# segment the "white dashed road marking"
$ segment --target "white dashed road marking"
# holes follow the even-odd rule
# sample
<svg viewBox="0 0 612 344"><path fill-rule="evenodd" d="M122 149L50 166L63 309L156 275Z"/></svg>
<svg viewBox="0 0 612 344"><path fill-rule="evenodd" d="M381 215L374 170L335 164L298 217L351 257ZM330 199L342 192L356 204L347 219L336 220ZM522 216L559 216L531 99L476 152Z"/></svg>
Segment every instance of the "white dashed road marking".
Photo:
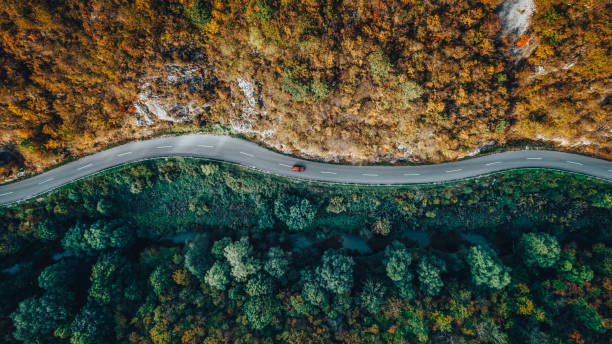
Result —
<svg viewBox="0 0 612 344"><path fill-rule="evenodd" d="M290 165L279 163L280 166L287 167L292 167Z"/></svg>
<svg viewBox="0 0 612 344"><path fill-rule="evenodd" d="M377 174L362 174L363 176L367 176L376 177L379 175Z"/></svg>
<svg viewBox="0 0 612 344"><path fill-rule="evenodd" d="M93 165L91 162L90 164L88 164L84 166L77 168L77 170L81 170L89 167Z"/></svg>
<svg viewBox="0 0 612 344"><path fill-rule="evenodd" d="M214 148L214 146L208 145L197 145L198 147L207 148Z"/></svg>
<svg viewBox="0 0 612 344"><path fill-rule="evenodd" d="M126 153L121 153L117 155L119 157L127 155L132 154L132 152L124 152Z"/></svg>
<svg viewBox="0 0 612 344"><path fill-rule="evenodd" d="M0 194L0 196L5 196L15 193L13 192L10 192L6 193Z"/></svg>
<svg viewBox="0 0 612 344"><path fill-rule="evenodd" d="M567 163L572 164L578 165L582 166L583 164L578 162L568 161L566 161Z"/></svg>
<svg viewBox="0 0 612 344"><path fill-rule="evenodd" d="M462 169L457 169L453 170L445 171L447 173L452 173L462 171Z"/></svg>
<svg viewBox="0 0 612 344"><path fill-rule="evenodd" d="M160 146L154 148L161 149L167 148L171 148L174 146L167 145L169 146Z"/></svg>
<svg viewBox="0 0 612 344"><path fill-rule="evenodd" d="M406 173L402 175L406 176L420 176L420 174L418 173Z"/></svg>
<svg viewBox="0 0 612 344"><path fill-rule="evenodd" d="M525 158L528 160L542 160L542 158L536 157L533 157L529 158Z"/></svg>
<svg viewBox="0 0 612 344"><path fill-rule="evenodd" d="M330 174L334 175L338 173L326 171L322 171L319 173L324 174Z"/></svg>
<svg viewBox="0 0 612 344"><path fill-rule="evenodd" d="M485 166L489 166L497 164L501 164L503 162L497 161L499 162L493 162L485 164Z"/></svg>
<svg viewBox="0 0 612 344"><path fill-rule="evenodd" d="M247 153L243 152L241 152L239 153L249 157L254 157L254 155L252 154Z"/></svg>
<svg viewBox="0 0 612 344"><path fill-rule="evenodd" d="M53 180L55 178L50 178L46 180L38 183L40 185L48 182Z"/></svg>

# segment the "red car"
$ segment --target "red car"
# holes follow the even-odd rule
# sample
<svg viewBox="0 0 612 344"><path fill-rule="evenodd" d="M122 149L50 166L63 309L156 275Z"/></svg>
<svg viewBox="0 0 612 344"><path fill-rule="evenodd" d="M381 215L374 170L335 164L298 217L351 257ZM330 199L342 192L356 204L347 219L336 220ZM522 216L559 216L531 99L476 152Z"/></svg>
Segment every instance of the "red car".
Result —
<svg viewBox="0 0 612 344"><path fill-rule="evenodd" d="M292 168L293 171L299 172L303 172L305 169L305 167L300 165L294 165Z"/></svg>

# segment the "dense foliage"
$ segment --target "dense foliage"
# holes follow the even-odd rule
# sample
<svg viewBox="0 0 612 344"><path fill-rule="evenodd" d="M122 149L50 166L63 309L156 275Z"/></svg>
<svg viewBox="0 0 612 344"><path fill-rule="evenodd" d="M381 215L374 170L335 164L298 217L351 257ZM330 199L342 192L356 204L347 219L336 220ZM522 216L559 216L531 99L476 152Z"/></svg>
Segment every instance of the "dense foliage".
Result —
<svg viewBox="0 0 612 344"><path fill-rule="evenodd" d="M329 186L298 182L255 173L237 167L194 160L170 160L139 163L84 180L39 200L0 210L0 255L3 269L20 264L0 273L0 333L2 342L87 343L129 342L138 343L406 343L426 342L507 343L603 343L609 338L612 313L612 200L610 183L556 172L533 171L513 172L442 186L388 187ZM304 210L313 213L308 226L291 227L289 216L304 221ZM278 212L276 202L301 211ZM359 239L367 249L346 243Z"/></svg>
<svg viewBox="0 0 612 344"><path fill-rule="evenodd" d="M34 169L126 139L142 137L169 130L235 130L279 149L311 156L355 161L396 160L436 161L454 159L492 142L503 144L510 140L541 140L610 158L611 154L609 127L612 111L610 99L611 54L610 1L583 0L533 0L535 10L522 37L510 29L519 24L500 18L502 0L423 1L419 0L334 1L330 0L84 0L62 1L40 0L1 0L0 11L0 176L13 176L23 164ZM164 108L168 116L190 124L155 124L152 130L134 126L134 116L148 105L150 114Z"/></svg>

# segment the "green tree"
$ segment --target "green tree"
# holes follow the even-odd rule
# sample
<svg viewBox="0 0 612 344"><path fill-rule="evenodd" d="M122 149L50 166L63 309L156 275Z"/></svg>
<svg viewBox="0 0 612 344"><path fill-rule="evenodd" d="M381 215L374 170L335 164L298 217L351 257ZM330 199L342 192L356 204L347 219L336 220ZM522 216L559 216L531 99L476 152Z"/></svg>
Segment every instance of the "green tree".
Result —
<svg viewBox="0 0 612 344"><path fill-rule="evenodd" d="M260 330L266 327L272 320L279 309L277 302L271 296L265 296L261 297L250 297L244 305L244 313L251 327L256 330Z"/></svg>
<svg viewBox="0 0 612 344"><path fill-rule="evenodd" d="M410 267L412 261L412 257L410 253L402 243L396 240L386 247L383 262L387 275L393 282L398 289L400 297L407 299L412 299L415 293L411 283L413 276Z"/></svg>
<svg viewBox="0 0 612 344"><path fill-rule="evenodd" d="M89 297L99 304L108 304L112 302L118 302L123 290L123 281L125 277L127 262L123 257L113 254L104 254L99 257L97 261L93 266L90 278L91 284L89 291Z"/></svg>
<svg viewBox="0 0 612 344"><path fill-rule="evenodd" d="M561 256L556 265L556 269L563 278L571 282L582 284L590 281L594 278L594 273L592 269L586 264L579 264L576 262L575 253L569 250L565 250L561 252Z"/></svg>
<svg viewBox="0 0 612 344"><path fill-rule="evenodd" d="M204 280L208 285L220 291L224 291L226 289L226 285L229 283L229 273L230 267L227 262L215 261L215 262L205 275Z"/></svg>
<svg viewBox="0 0 612 344"><path fill-rule="evenodd" d="M246 236L228 245L224 249L224 255L231 267L232 276L239 282L245 282L248 276L257 272L261 268L258 260L250 256L252 252L252 249Z"/></svg>
<svg viewBox="0 0 612 344"><path fill-rule="evenodd" d="M307 269L301 272L302 296L304 300L315 306L323 308L328 304L328 296L326 291L322 288L317 276L311 269Z"/></svg>
<svg viewBox="0 0 612 344"><path fill-rule="evenodd" d="M289 267L289 261L285 252L279 247L273 247L269 249L267 254L267 258L264 264L264 270L273 277L279 279L283 277L286 273Z"/></svg>
<svg viewBox="0 0 612 344"><path fill-rule="evenodd" d="M444 284L440 275L442 272L446 272L446 266L445 262L434 256L429 257L423 257L419 262L417 269L417 273L421 289L427 296L437 296L440 292Z"/></svg>
<svg viewBox="0 0 612 344"><path fill-rule="evenodd" d="M486 286L495 290L501 290L510 283L511 279L509 272L511 270L498 262L498 259L494 251L489 248L482 246L475 246L470 248L467 257L467 262L470 268L473 282L478 286Z"/></svg>
<svg viewBox="0 0 612 344"><path fill-rule="evenodd" d="M50 241L59 239L61 234L59 226L57 222L51 218L47 217L39 222L37 234L41 239Z"/></svg>
<svg viewBox="0 0 612 344"><path fill-rule="evenodd" d="M408 81L400 83L401 94L405 104L407 104L421 97L424 91L422 87L412 80L408 80Z"/></svg>
<svg viewBox="0 0 612 344"><path fill-rule="evenodd" d="M80 222L78 222L68 230L62 240L61 244L65 249L74 251L78 253L86 252L90 250L90 248L84 237L85 232L90 228L85 224Z"/></svg>
<svg viewBox="0 0 612 344"><path fill-rule="evenodd" d="M335 294L342 294L347 292L351 289L353 282L353 267L355 263L352 257L348 257L333 249L329 249L323 253L321 260L321 265L316 268L316 273L321 282L323 287Z"/></svg>
<svg viewBox="0 0 612 344"><path fill-rule="evenodd" d="M10 315L15 329L13 335L17 340L26 341L33 340L50 333L62 322L68 318L68 312L61 304L56 294L48 293L40 297L33 297L20 302L16 311Z"/></svg>
<svg viewBox="0 0 612 344"><path fill-rule="evenodd" d="M47 267L42 270L38 278L38 283L39 287L50 292L56 293L65 291L71 287L76 273L75 264L64 260Z"/></svg>
<svg viewBox="0 0 612 344"><path fill-rule="evenodd" d="M258 275L248 280L245 289L247 295L254 297L272 294L273 290L273 286L272 282L269 277L260 275Z"/></svg>
<svg viewBox="0 0 612 344"><path fill-rule="evenodd" d="M604 321L594 308L587 304L584 299L580 299L570 303L571 309L575 317L580 320L585 327L595 332L600 333L606 333L606 327Z"/></svg>
<svg viewBox="0 0 612 344"><path fill-rule="evenodd" d="M370 67L370 75L374 81L383 81L387 79L391 65L390 61L380 48L379 48L369 55L368 60Z"/></svg>
<svg viewBox="0 0 612 344"><path fill-rule="evenodd" d="M548 268L553 266L559 259L561 250L558 241L550 235L545 233L524 233L519 243L519 247L523 260L528 267L535 267Z"/></svg>
<svg viewBox="0 0 612 344"><path fill-rule="evenodd" d="M328 83L324 80L321 80L317 78L311 81L310 86L310 90L313 95L313 98L317 100L323 99L327 97L329 95L330 91Z"/></svg>
<svg viewBox="0 0 612 344"><path fill-rule="evenodd" d="M71 329L72 335L71 340L71 344L99 344L111 342L110 333L111 315L108 307L99 305L91 302L81 309L74 319L71 325Z"/></svg>
<svg viewBox="0 0 612 344"><path fill-rule="evenodd" d="M413 277L410 271L410 265L412 261L412 257L410 253L402 243L396 240L385 248L385 257L383 261L386 271L388 277L394 282L402 280L411 280Z"/></svg>
<svg viewBox="0 0 612 344"><path fill-rule="evenodd" d="M151 274L149 280L155 294L159 296L168 292L172 285L172 272L170 268L162 264L157 266Z"/></svg>
<svg viewBox="0 0 612 344"><path fill-rule="evenodd" d="M223 237L223 238L214 242L212 247L211 249L211 253L216 259L220 259L224 258L224 249L229 245L232 243L232 239L229 237Z"/></svg>
<svg viewBox="0 0 612 344"><path fill-rule="evenodd" d="M189 271L201 281L203 281L211 263L211 259L209 251L209 242L207 236L199 235L187 245L185 256L184 264L187 270Z"/></svg>
<svg viewBox="0 0 612 344"><path fill-rule="evenodd" d="M290 230L297 231L303 230L311 226L316 214L316 207L310 203L307 199L299 199L296 197L289 197L286 199L277 199L274 204L274 211L276 216L287 225Z"/></svg>
<svg viewBox="0 0 612 344"><path fill-rule="evenodd" d="M131 242L133 238L133 231L131 230L119 220L104 221L100 220L91 225L88 230L84 231L83 237L91 248L95 250L103 250L111 248L122 248L128 246Z"/></svg>
<svg viewBox="0 0 612 344"><path fill-rule="evenodd" d="M362 291L359 296L359 301L361 305L365 310L371 314L375 314L378 313L383 302L384 298L385 289L381 282L375 282L369 278L365 283Z"/></svg>

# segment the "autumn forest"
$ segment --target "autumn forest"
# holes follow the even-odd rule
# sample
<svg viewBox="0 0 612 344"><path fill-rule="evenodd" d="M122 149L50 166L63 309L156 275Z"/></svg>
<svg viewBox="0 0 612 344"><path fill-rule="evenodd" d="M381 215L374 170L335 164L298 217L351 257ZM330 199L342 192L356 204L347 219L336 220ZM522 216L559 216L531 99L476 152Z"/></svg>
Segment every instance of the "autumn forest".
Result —
<svg viewBox="0 0 612 344"><path fill-rule="evenodd" d="M4 182L15 177L19 171L31 172L127 140L169 133L202 131L242 136L278 150L311 158L355 163L404 161L435 162L459 159L487 147L511 147L524 144L549 146L608 158L612 157L610 83L612 67L610 1L572 0L503 1L499 0L387 0L365 1L309 0L69 0L1 0L0 5L0 170Z"/></svg>

